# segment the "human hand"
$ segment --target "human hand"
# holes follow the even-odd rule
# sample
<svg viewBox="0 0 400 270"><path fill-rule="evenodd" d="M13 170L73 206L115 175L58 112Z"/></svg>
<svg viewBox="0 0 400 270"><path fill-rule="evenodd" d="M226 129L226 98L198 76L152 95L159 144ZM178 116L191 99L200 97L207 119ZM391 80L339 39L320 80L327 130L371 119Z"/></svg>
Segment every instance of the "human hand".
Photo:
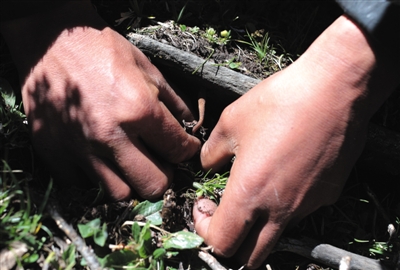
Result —
<svg viewBox="0 0 400 270"><path fill-rule="evenodd" d="M187 106L171 88L160 73L139 50L117 33L109 28L97 16L88 5L82 6L82 2L73 1L71 7L63 7L49 16L57 22L58 16L67 22L68 28L55 31L54 26L43 23L43 17L38 25L51 28L49 32L55 32L52 42L44 50L42 45L35 49L27 48L28 52L17 50L13 52L22 78L22 95L25 109L32 132L32 141L37 151L51 170L56 179L63 181L67 185L80 181L82 171L94 182L101 181L113 199L129 198L133 189L144 198L154 198L160 196L169 185L173 174L172 164L191 158L200 148L201 144L198 139L187 134L179 123L184 119L189 121L194 120ZM37 38L46 37L45 29L40 29ZM79 23L71 22L69 15ZM74 18L73 14L77 14L77 10L82 13ZM71 8L70 12L65 12L64 8Z"/></svg>
<svg viewBox="0 0 400 270"><path fill-rule="evenodd" d="M258 268L268 255L287 225L295 223L321 206L332 203L337 199L348 175L363 147L369 118L398 83L396 72L386 70L381 66L377 68L377 59L361 31L345 17L341 17L318 38L304 55L286 69L266 79L224 110L217 125L204 145L201 152L201 161L205 170L219 168L235 157L226 189L219 205L212 216L208 215L215 210L209 203L204 210L204 199L195 204L193 212L196 230L214 250L216 254L225 257L235 257L248 268Z"/></svg>

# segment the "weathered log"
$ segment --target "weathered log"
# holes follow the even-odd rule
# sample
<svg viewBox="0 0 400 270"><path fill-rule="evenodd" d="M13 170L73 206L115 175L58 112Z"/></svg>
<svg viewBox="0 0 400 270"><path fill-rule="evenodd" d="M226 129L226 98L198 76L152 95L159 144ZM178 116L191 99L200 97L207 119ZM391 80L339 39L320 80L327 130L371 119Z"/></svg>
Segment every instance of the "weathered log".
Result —
<svg viewBox="0 0 400 270"><path fill-rule="evenodd" d="M226 105L245 93L250 89L260 82L260 80L255 79L222 66L218 66L211 60L205 60L189 52L186 52L169 45L162 43L142 35L131 33L127 35L127 39L149 56L157 67L167 74L172 74L175 79L190 81L189 87L184 87L186 91L194 91L205 90L210 93L208 98L222 99L226 99ZM365 149L361 156L360 160L375 168L388 174L400 178L400 134L371 123L368 132L368 137Z"/></svg>
<svg viewBox="0 0 400 270"><path fill-rule="evenodd" d="M392 266L387 266L380 261L368 258L327 244L321 244L309 239L303 239L301 240L289 238L282 238L275 247L274 251L286 251L294 253L334 268L338 269L342 259L346 257L351 258L347 270L357 270L361 269L366 270L386 270L393 269Z"/></svg>
<svg viewBox="0 0 400 270"><path fill-rule="evenodd" d="M150 57L157 67L160 65L165 66L175 69L175 76L180 78L185 77L194 80L204 86L223 91L228 95L232 94L238 97L246 92L261 81L231 70L225 67L216 65L212 59L206 60L191 53L183 51L172 46L157 41L142 35L131 33L127 35L128 40Z"/></svg>

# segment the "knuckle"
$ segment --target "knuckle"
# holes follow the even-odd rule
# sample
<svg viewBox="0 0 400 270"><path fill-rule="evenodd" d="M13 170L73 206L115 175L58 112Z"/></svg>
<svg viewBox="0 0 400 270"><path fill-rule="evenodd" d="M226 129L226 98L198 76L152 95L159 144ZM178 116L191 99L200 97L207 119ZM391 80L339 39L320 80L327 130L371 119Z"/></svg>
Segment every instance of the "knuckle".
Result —
<svg viewBox="0 0 400 270"><path fill-rule="evenodd" d="M116 201L121 201L126 200L131 198L132 194L130 189L128 188L117 188L119 189L108 190L108 196L109 196L111 200Z"/></svg>
<svg viewBox="0 0 400 270"><path fill-rule="evenodd" d="M190 154L190 144L188 140L183 141L181 144L171 148L167 151L166 156L167 161L168 161L175 164L183 161L187 159Z"/></svg>
<svg viewBox="0 0 400 270"><path fill-rule="evenodd" d="M223 242L217 242L215 243L211 243L210 245L214 247L214 253L219 256L224 258L228 258L232 257L235 253L235 250L228 246Z"/></svg>
<svg viewBox="0 0 400 270"><path fill-rule="evenodd" d="M146 185L141 189L137 191L141 197L142 196L145 199L155 199L161 197L168 188L169 186L169 182L167 177L162 178L164 179L159 179L156 181L152 181L150 184Z"/></svg>
<svg viewBox="0 0 400 270"><path fill-rule="evenodd" d="M230 118L232 118L235 111L234 106L230 105L224 109L221 115L219 122L224 123L228 123L230 122Z"/></svg>

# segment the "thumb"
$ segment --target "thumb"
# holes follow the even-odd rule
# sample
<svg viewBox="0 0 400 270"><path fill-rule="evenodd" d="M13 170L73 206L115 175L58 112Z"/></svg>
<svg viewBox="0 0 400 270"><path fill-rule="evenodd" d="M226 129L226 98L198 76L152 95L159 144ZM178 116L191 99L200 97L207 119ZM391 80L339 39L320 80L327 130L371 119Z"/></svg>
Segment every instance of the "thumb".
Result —
<svg viewBox="0 0 400 270"><path fill-rule="evenodd" d="M193 209L193 217L195 228L198 234L201 235L207 235L207 232L211 218L217 208L217 204L211 200L204 198L199 198L195 203Z"/></svg>

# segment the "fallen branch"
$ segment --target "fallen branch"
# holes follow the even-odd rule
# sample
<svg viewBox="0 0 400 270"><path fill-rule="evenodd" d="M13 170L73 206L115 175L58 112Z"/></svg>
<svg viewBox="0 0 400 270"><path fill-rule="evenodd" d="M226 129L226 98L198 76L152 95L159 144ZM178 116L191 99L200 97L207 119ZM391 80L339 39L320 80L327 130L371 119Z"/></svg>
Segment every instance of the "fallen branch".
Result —
<svg viewBox="0 0 400 270"><path fill-rule="evenodd" d="M55 204L48 204L47 209L49 213L58 226L67 236L75 245L77 249L86 261L88 267L92 270L102 269L102 268L96 256L90 248L86 245L84 241L78 234L71 225L69 225L59 213Z"/></svg>
<svg viewBox="0 0 400 270"><path fill-rule="evenodd" d="M313 240L307 239L305 238L301 240L289 238L282 238L275 247L274 251L286 251L294 253L318 262L334 268L339 269L342 259L346 257L350 258L348 270L354 270L358 269L369 270L388 270L394 268L385 265L380 261L368 258L333 246L328 244L323 244L317 243Z"/></svg>
<svg viewBox="0 0 400 270"><path fill-rule="evenodd" d="M151 56L154 61L162 65L169 66L176 69L177 74L182 73L192 78L201 78L200 83L209 87L222 89L232 94L242 95L261 81L234 71L228 68L220 66L216 66L212 60L205 60L191 53L186 52L169 45L156 41L148 37L139 34L129 33L127 36L128 40L132 43L147 55Z"/></svg>
<svg viewBox="0 0 400 270"><path fill-rule="evenodd" d="M202 260L213 270L228 270L220 264L216 259L216 258L212 256L212 255L208 253L203 251L199 251L198 253L198 257Z"/></svg>

